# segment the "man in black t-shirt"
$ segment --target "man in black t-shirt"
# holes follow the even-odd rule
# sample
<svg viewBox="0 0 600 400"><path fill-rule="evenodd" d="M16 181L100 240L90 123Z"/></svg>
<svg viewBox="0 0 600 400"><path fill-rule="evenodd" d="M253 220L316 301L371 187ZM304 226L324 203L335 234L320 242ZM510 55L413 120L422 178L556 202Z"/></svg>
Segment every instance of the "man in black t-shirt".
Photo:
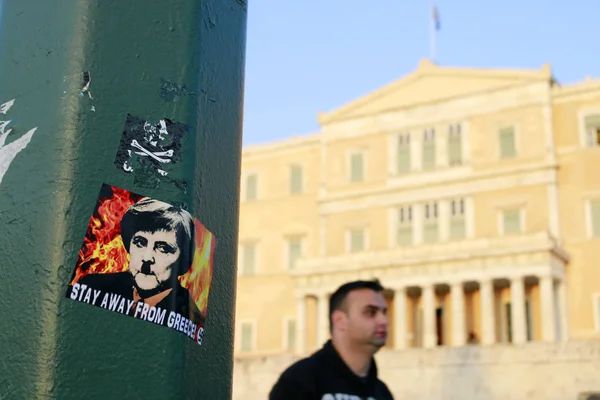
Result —
<svg viewBox="0 0 600 400"><path fill-rule="evenodd" d="M385 384L378 378L377 367L373 356L386 343L388 323L386 303L382 294L383 288L378 281L355 281L344 284L330 296L329 314L331 338L323 347L311 356L296 362L282 373L270 392L269 400L336 400L341 398L356 400L393 400L393 396Z"/></svg>

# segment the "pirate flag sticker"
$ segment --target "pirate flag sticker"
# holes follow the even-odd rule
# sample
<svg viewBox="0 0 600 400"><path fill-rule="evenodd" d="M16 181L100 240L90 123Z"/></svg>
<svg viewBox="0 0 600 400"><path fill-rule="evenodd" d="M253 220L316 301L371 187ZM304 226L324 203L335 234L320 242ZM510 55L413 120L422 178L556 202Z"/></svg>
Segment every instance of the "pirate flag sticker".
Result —
<svg viewBox="0 0 600 400"><path fill-rule="evenodd" d="M134 173L135 183L147 187L157 187L161 181L170 181L185 192L186 183L182 180L171 177L173 170L172 166L181 161L182 143L183 138L189 130L188 126L182 123L174 122L166 118L161 119L156 123L152 123L139 117L128 114L115 160L116 167L127 173Z"/></svg>

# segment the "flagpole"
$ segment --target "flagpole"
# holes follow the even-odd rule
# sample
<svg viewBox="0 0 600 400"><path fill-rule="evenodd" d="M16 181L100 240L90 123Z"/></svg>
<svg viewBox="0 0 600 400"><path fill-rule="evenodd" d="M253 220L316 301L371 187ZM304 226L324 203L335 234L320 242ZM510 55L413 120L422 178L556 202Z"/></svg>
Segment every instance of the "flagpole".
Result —
<svg viewBox="0 0 600 400"><path fill-rule="evenodd" d="M430 57L431 61L435 61L436 51L436 22L435 17L436 9L435 11L435 6L432 2L430 12Z"/></svg>

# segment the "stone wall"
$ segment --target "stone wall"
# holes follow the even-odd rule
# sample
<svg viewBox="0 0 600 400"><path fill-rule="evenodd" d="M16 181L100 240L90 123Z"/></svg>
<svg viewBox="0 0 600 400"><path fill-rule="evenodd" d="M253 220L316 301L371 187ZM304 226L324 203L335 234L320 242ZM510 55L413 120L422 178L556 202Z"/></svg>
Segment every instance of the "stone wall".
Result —
<svg viewBox="0 0 600 400"><path fill-rule="evenodd" d="M379 353L377 359L381 377L388 385L397 400L403 400L576 400L582 392L600 392L600 341L572 341L567 343L530 343L518 346L500 345L482 347L472 346L426 350L419 349L400 351L387 350ZM281 372L296 359L290 356L269 356L271 357L239 358L235 359L233 385L233 400L251 399L256 400L267 399L269 390Z"/></svg>

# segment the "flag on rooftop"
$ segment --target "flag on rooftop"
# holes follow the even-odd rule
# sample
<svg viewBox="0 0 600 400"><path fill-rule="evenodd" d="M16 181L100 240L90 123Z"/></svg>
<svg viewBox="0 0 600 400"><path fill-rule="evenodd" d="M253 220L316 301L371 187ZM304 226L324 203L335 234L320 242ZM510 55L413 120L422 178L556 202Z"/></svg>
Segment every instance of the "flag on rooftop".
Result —
<svg viewBox="0 0 600 400"><path fill-rule="evenodd" d="M432 6L432 18L435 28L436 31L439 31L441 26L441 24L438 11L436 6L434 3Z"/></svg>

